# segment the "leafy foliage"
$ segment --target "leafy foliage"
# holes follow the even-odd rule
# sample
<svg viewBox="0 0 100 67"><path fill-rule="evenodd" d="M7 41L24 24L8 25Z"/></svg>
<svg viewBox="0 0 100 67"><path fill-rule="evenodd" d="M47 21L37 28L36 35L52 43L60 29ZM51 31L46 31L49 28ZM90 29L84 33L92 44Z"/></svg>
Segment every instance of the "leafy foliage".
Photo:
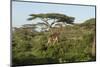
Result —
<svg viewBox="0 0 100 67"><path fill-rule="evenodd" d="M38 22L37 25L43 26L43 24L46 28L47 30L47 28L52 32L51 28L56 24L54 23L56 23L60 24L57 22L62 22L64 24L73 24L75 18L74 17L70 17L63 14L55 13L48 13L44 14L43 13L39 14L33 14L29 15L32 17L28 18L28 20L34 20L38 18L42 21L44 22Z"/></svg>
<svg viewBox="0 0 100 67"><path fill-rule="evenodd" d="M18 28L17 30L13 31L12 45L13 59L12 57L13 61L13 65L15 66L22 65L30 65L45 64L62 63L76 62L83 61L94 61L96 60L96 56L94 54L92 57L92 48L94 47L92 47L95 34L95 19L90 19L81 24L75 25L72 26L68 25L64 27L63 26L63 31L60 32L62 32L59 37L60 38L58 43L57 43L53 45L51 44L47 46L46 43L47 45L47 39L49 34L48 30L47 32L43 31L45 32L40 31L42 32L35 32L37 31L32 32L25 30L27 29ZM53 18L59 15L54 14L50 14L51 19L53 16ZM41 16L45 17L44 16L46 17L50 15L48 14L46 16L44 14ZM41 15L40 13L39 15ZM64 16L63 14L62 16ZM36 16L37 18L37 15Z"/></svg>

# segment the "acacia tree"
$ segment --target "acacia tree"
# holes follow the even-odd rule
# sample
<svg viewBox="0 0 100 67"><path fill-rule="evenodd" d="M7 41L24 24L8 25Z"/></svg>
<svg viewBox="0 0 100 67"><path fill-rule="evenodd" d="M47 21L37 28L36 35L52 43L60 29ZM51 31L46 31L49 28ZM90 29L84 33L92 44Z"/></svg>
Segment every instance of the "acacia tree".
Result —
<svg viewBox="0 0 100 67"><path fill-rule="evenodd" d="M30 14L31 17L27 19L30 20L34 20L38 18L43 22L38 22L37 25L43 25L49 29L52 34L52 29L51 29L55 24L56 23L60 24L58 23L61 22L65 24L65 25L68 24L73 24L73 22L75 18L73 17L68 16L63 14L55 13L47 13L43 14Z"/></svg>

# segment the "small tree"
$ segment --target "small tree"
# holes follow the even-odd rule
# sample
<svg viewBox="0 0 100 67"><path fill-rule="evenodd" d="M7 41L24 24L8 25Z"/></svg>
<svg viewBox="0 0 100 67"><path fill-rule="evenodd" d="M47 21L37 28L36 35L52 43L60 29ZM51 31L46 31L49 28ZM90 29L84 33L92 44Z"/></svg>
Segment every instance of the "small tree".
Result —
<svg viewBox="0 0 100 67"><path fill-rule="evenodd" d="M29 15L32 17L28 18L28 20L33 20L38 18L42 21L44 22L38 22L37 25L43 25L50 30L51 34L52 33L52 29L51 29L55 24L56 23L60 24L57 22L61 22L65 24L65 25L68 24L73 24L73 22L75 18L74 17L70 17L63 14L55 13L48 13L44 14L33 14Z"/></svg>

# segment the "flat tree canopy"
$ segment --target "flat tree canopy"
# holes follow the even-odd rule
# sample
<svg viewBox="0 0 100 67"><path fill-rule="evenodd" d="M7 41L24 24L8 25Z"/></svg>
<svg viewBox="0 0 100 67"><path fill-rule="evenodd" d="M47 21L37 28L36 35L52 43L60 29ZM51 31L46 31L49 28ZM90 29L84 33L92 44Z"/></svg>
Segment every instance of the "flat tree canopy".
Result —
<svg viewBox="0 0 100 67"><path fill-rule="evenodd" d="M38 14L32 14L28 15L31 17L27 19L30 20L34 20L38 18L43 22L39 22L36 24L43 26L41 25L45 25L48 29L53 28L51 27L55 25L55 23L59 24L59 22L62 22L64 25L69 24L73 24L73 23L75 19L74 17L71 17L64 14L54 13L42 13Z"/></svg>
<svg viewBox="0 0 100 67"><path fill-rule="evenodd" d="M73 24L75 18L74 17L70 17L63 14L55 13L48 13L44 14L43 13L39 14L30 14L31 17L27 19L29 20L33 20L37 18L39 18L44 21L46 22L46 21L54 19L56 23L57 22L62 22L70 24Z"/></svg>

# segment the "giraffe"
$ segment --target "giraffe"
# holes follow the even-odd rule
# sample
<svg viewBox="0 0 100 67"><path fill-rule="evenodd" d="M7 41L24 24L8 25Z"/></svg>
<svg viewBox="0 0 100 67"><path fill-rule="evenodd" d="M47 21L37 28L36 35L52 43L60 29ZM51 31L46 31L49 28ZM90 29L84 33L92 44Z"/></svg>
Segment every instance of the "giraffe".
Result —
<svg viewBox="0 0 100 67"><path fill-rule="evenodd" d="M47 46L49 44L55 45L53 44L58 43L60 34L61 34L62 26L58 27L54 27L51 34L48 38Z"/></svg>
<svg viewBox="0 0 100 67"><path fill-rule="evenodd" d="M53 44L58 43L60 33L59 32L55 32L49 36L47 44L53 43L51 44L55 45Z"/></svg>

